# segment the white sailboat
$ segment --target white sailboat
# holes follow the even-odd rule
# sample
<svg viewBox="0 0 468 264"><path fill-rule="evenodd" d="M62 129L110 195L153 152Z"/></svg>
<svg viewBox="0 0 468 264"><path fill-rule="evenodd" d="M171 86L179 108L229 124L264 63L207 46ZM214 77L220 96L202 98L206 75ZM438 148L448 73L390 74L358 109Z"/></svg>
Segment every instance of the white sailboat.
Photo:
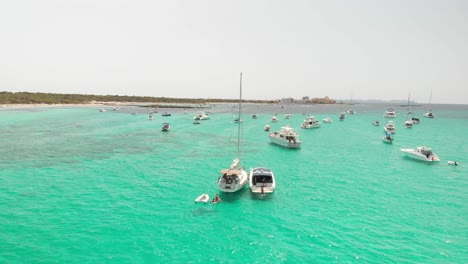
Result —
<svg viewBox="0 0 468 264"><path fill-rule="evenodd" d="M407 111L407 119L404 123L405 127L408 128L412 128L413 124L414 123L412 119L410 119L409 115L412 115L412 112L410 110L410 94L408 94L408 98Z"/></svg>
<svg viewBox="0 0 468 264"><path fill-rule="evenodd" d="M223 192L235 192L241 189L247 184L248 180L248 174L245 170L241 162L240 158L240 144L242 128L241 129L242 122L238 122L238 132L237 153L237 157L233 161L230 167L226 169L221 170L220 175L217 182L218 189ZM239 120L242 116L241 105L242 107L242 72L240 75L240 91L239 108L238 106L239 114Z"/></svg>
<svg viewBox="0 0 468 264"><path fill-rule="evenodd" d="M432 90L431 90L429 102L429 108L428 112L426 112L423 116L427 118L434 118L435 116L432 112L431 108L432 94Z"/></svg>

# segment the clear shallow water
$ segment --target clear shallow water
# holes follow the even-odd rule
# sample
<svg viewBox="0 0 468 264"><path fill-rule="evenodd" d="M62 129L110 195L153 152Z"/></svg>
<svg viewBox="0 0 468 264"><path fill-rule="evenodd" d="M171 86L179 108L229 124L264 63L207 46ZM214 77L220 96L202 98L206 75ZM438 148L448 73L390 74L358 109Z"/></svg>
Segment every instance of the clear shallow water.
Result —
<svg viewBox="0 0 468 264"><path fill-rule="evenodd" d="M388 106L353 105L358 114L348 116L344 122L337 121L339 112L347 110L347 106L268 106L246 105L243 125L245 167L265 166L274 169L277 181L275 194L262 198L251 194L247 188L238 193L221 195L223 202L215 205L194 204L193 200L202 193L217 194L216 181L219 170L229 165L236 155L237 129L231 118L236 111L227 106L219 105L211 109L213 118L198 125L191 124L196 109L185 115L182 110L166 110L174 114L170 117L162 117L160 113L151 122L147 118L147 109L131 107L100 113L96 107L73 108L0 109L0 263L156 263L160 262L287 263L305 262L320 263L464 263L468 257L468 194L468 142L466 138L468 125L468 106L432 105L436 119L421 118L426 107L415 109L422 122L411 130L402 128L407 107L394 107L397 111L395 141L393 145L382 143L383 128L370 125L376 118L385 123L382 114ZM288 123L299 132L304 144L300 150L290 150L269 144L267 134L263 129L264 124L271 124L273 131ZM430 146L442 158L439 164L427 164L405 158L399 147ZM332 117L335 123L323 125L318 129L302 130L303 112L314 114L317 118ZM171 130L168 134L159 131L163 122L171 122ZM280 122L270 123L272 113L278 113ZM457 160L462 166L447 166L447 160ZM284 120L285 113L293 113L292 119ZM250 119L252 113L259 113L259 119Z"/></svg>

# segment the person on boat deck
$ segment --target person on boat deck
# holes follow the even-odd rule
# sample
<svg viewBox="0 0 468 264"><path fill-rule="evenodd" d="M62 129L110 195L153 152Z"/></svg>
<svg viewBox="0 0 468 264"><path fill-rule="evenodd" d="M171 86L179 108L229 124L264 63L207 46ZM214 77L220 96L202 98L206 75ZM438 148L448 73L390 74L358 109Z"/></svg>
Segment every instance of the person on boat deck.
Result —
<svg viewBox="0 0 468 264"><path fill-rule="evenodd" d="M212 201L211 202L211 203L215 203L220 202L222 201L218 194L216 194Z"/></svg>

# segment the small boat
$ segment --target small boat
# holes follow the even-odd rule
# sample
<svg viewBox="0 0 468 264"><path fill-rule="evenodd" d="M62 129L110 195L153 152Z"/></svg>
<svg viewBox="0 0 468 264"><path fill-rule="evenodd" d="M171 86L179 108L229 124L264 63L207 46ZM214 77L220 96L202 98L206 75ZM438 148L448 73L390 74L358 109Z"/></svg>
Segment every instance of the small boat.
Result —
<svg viewBox="0 0 468 264"><path fill-rule="evenodd" d="M106 112L106 110L102 108L98 111L102 112Z"/></svg>
<svg viewBox="0 0 468 264"><path fill-rule="evenodd" d="M271 122L272 121L273 122L277 122L278 120L276 115L273 115L272 118Z"/></svg>
<svg viewBox="0 0 468 264"><path fill-rule="evenodd" d="M448 165L452 165L457 166L459 165L458 162L454 161L448 161Z"/></svg>
<svg viewBox="0 0 468 264"><path fill-rule="evenodd" d="M340 121L344 121L346 114L345 112L341 112L340 115L339 119Z"/></svg>
<svg viewBox="0 0 468 264"><path fill-rule="evenodd" d="M113 107L113 111L117 111L121 109L119 107L115 107L114 109Z"/></svg>
<svg viewBox="0 0 468 264"><path fill-rule="evenodd" d="M206 203L210 200L208 199L210 198L208 194L203 194L201 195L194 200L195 203L204 202L202 203Z"/></svg>
<svg viewBox="0 0 468 264"><path fill-rule="evenodd" d="M240 118L235 118L234 121L236 123L242 122L244 121Z"/></svg>
<svg viewBox="0 0 468 264"><path fill-rule="evenodd" d="M270 131L271 126L267 124L266 126L265 124L264 131Z"/></svg>
<svg viewBox="0 0 468 264"><path fill-rule="evenodd" d="M259 117L255 114L253 114L252 117L253 119L257 119Z"/></svg>
<svg viewBox="0 0 468 264"><path fill-rule="evenodd" d="M392 109L394 108L389 108L385 113L384 111L383 117L386 118L396 118L396 112Z"/></svg>
<svg viewBox="0 0 468 264"><path fill-rule="evenodd" d="M380 122L377 120L375 120L372 124L375 126L380 126Z"/></svg>
<svg viewBox="0 0 468 264"><path fill-rule="evenodd" d="M153 114L150 113L148 116L149 121L150 120L153 120Z"/></svg>
<svg viewBox="0 0 468 264"><path fill-rule="evenodd" d="M269 134L270 142L288 148L300 148L301 144L301 142L299 139L299 135L294 131L295 130L288 125L284 127L282 127L280 131L270 132Z"/></svg>
<svg viewBox="0 0 468 264"><path fill-rule="evenodd" d="M163 116L171 116L171 114L166 112L161 115Z"/></svg>
<svg viewBox="0 0 468 264"><path fill-rule="evenodd" d="M216 196L211 200L211 204L215 204L221 202L222 201L218 194L216 194Z"/></svg>
<svg viewBox="0 0 468 264"><path fill-rule="evenodd" d="M168 132L170 130L170 126L169 123L164 123L161 130L164 132Z"/></svg>
<svg viewBox="0 0 468 264"><path fill-rule="evenodd" d="M198 115L195 115L193 119L204 120L209 120L210 118L210 116L205 113L206 112L201 111L196 114Z"/></svg>
<svg viewBox="0 0 468 264"><path fill-rule="evenodd" d="M411 119L413 122L413 124L419 124L420 123L420 119L418 118L412 117L412 119Z"/></svg>
<svg viewBox="0 0 468 264"><path fill-rule="evenodd" d="M396 129L395 125L393 121L388 121L386 125L384 127L385 132L392 133L390 134L394 134L396 133Z"/></svg>
<svg viewBox="0 0 468 264"><path fill-rule="evenodd" d="M326 123L332 123L332 119L327 117L327 118L322 119L323 122Z"/></svg>
<svg viewBox="0 0 468 264"><path fill-rule="evenodd" d="M262 193L260 194L270 193L274 192L276 186L275 179L273 172L271 169L262 167L258 167L251 169L249 175L249 185L252 193Z"/></svg>
<svg viewBox="0 0 468 264"><path fill-rule="evenodd" d="M424 117L429 118L435 118L435 116L432 112L432 110L428 110L428 112L423 115Z"/></svg>
<svg viewBox="0 0 468 264"><path fill-rule="evenodd" d="M404 124L405 128L412 128L413 126L413 121L411 120L406 120Z"/></svg>
<svg viewBox="0 0 468 264"><path fill-rule="evenodd" d="M386 135L382 137L382 140L383 142L392 144L394 139L395 138L393 138L391 133L386 133Z"/></svg>
<svg viewBox="0 0 468 264"><path fill-rule="evenodd" d="M421 146L413 149L403 148L401 148L401 151L406 153L408 157L420 160L429 162L433 162L440 161L439 157L434 153L433 153L431 148L423 146Z"/></svg>
<svg viewBox="0 0 468 264"><path fill-rule="evenodd" d="M292 115L290 114L286 114L285 117L285 119L290 119Z"/></svg>
<svg viewBox="0 0 468 264"><path fill-rule="evenodd" d="M200 124L202 123L198 120L194 120L193 123L194 124Z"/></svg>
<svg viewBox="0 0 468 264"><path fill-rule="evenodd" d="M349 114L356 114L356 111L352 109L350 109L346 112Z"/></svg>
<svg viewBox="0 0 468 264"><path fill-rule="evenodd" d="M308 116L303 122L301 125L301 128L305 129L314 128L320 128L321 123L319 121L318 122L314 116Z"/></svg>

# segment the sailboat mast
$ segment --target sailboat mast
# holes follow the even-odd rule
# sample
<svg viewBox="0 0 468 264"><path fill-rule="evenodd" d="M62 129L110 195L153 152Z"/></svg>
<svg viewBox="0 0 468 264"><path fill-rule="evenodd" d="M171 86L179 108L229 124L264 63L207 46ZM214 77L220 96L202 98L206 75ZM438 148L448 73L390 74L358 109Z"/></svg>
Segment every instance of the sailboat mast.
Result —
<svg viewBox="0 0 468 264"><path fill-rule="evenodd" d="M240 157L240 148L241 130L241 122L242 124L241 110L242 92L242 71L240 74L240 95L239 99L238 114L239 121L238 124L238 138L237 157L241 158Z"/></svg>

